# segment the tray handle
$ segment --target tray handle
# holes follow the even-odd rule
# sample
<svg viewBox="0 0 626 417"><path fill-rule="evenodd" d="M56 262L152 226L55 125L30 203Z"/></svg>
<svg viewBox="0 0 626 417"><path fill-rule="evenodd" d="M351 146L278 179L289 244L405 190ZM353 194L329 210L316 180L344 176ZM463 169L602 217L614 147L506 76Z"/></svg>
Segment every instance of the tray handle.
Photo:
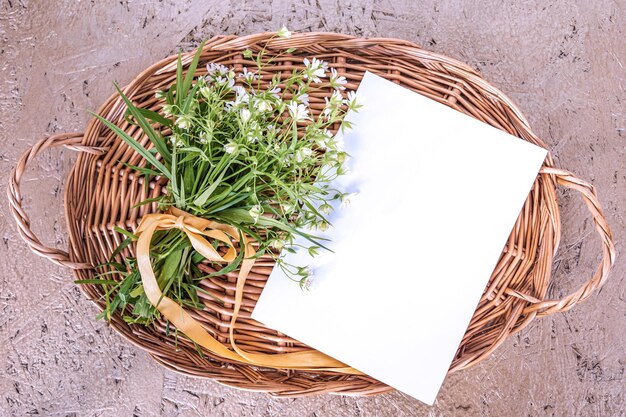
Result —
<svg viewBox="0 0 626 417"><path fill-rule="evenodd" d="M595 290L600 288L607 280L611 269L615 262L616 254L612 234L598 199L594 186L587 182L578 178L570 172L565 170L551 167L542 167L540 173L554 176L557 184L580 192L583 199L592 216L595 228L600 236L602 245L602 259L593 276L578 289L559 300L536 300L524 310L524 313L537 312L537 316L546 316L558 312L563 312L568 310L591 295Z"/></svg>
<svg viewBox="0 0 626 417"><path fill-rule="evenodd" d="M72 269L92 269L91 265L84 263L74 262L69 259L69 254L62 250L49 247L43 244L30 228L30 220L22 206L22 197L20 189L20 182L28 164L41 153L50 148L61 146L74 151L85 152L96 155L102 155L107 148L83 146L81 143L84 133L63 133L44 138L39 141L23 153L16 166L11 173L7 191L11 212L17 224L19 234L34 253L48 259L55 264L68 267Z"/></svg>

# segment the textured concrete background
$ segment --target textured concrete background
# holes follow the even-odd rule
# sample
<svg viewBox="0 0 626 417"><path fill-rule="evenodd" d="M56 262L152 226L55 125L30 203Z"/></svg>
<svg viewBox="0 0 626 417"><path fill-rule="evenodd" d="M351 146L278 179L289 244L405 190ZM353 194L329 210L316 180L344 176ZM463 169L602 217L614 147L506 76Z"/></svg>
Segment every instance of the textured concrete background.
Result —
<svg viewBox="0 0 626 417"><path fill-rule="evenodd" d="M277 29L282 23L297 31L333 31L364 36L389 36L412 40L434 51L453 56L481 70L485 77L515 100L528 117L535 131L547 142L559 166L565 167L596 184L620 251L624 245L626 194L626 2L605 0L569 2L563 1L437 1L385 0L166 1L56 1L0 0L0 183L4 184L19 155L45 133L82 131L87 120L86 109L95 109L113 91L112 82L126 83L143 68L182 47L216 34L244 34ZM272 399L266 395L236 391L208 381L187 378L163 370L145 354L110 331L104 323L94 321L95 309L79 294L68 271L31 254L17 235L5 201L0 212L0 415L91 416L416 416L626 416L624 400L625 335L625 262L620 258L609 282L600 293L568 313L538 320L509 340L481 365L448 377L433 409L396 392L372 398L325 396L300 399ZM66 248L65 222L62 216L63 180L71 166L72 153L53 151L40 158L24 183L25 204L33 219L33 228L50 243ZM558 297L580 285L592 272L599 259L599 246L581 200L573 193L560 193L564 226L563 242L555 267L552 296Z"/></svg>

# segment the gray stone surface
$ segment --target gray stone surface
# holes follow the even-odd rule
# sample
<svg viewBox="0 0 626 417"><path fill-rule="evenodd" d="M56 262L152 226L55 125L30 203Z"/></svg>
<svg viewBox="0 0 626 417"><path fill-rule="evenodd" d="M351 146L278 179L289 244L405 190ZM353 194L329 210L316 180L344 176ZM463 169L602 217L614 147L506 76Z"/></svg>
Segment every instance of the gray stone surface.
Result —
<svg viewBox="0 0 626 417"><path fill-rule="evenodd" d="M0 0L0 183L4 184L19 155L45 133L82 131L88 118L86 109L95 109L113 91L112 82L126 83L143 68L180 47L188 47L202 38L218 34L244 34L277 29L282 23L297 31L332 31L359 35L403 38L469 63L520 105L537 133L547 142L558 163L596 184L620 251L624 245L626 194L626 3L622 1L469 1L353 0L197 1L56 1ZM183 377L162 369L146 354L121 339L103 323L94 321L95 310L73 285L70 272L31 254L18 236L5 200L0 210L0 416L44 415L49 416L400 416L624 416L625 317L625 262L620 258L611 279L599 294L567 313L538 320L511 338L480 366L448 376L434 407L430 408L397 392L370 398L323 396L298 399L274 399L262 394L242 392L207 381ZM25 205L32 217L35 231L60 248L67 245L62 209L63 181L74 159L70 152L53 151L39 158L24 184ZM555 264L552 296L559 297L582 283L592 273L599 259L599 245L581 200L571 192L560 192L565 236Z"/></svg>

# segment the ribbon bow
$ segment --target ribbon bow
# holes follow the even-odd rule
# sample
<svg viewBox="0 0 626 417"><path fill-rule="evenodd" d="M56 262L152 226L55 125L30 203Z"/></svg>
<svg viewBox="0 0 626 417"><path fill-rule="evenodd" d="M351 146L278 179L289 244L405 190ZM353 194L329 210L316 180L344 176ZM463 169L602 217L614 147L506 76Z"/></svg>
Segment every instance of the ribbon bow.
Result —
<svg viewBox="0 0 626 417"><path fill-rule="evenodd" d="M362 373L326 355L314 350L277 354L266 354L246 352L237 346L234 336L236 322L242 302L245 282L255 262L254 257L256 252L248 238L235 227L195 216L172 207L167 213L145 215L135 233L139 236L137 244L137 262L145 294L152 305L171 323L191 340L218 356L235 361L257 366L284 369L319 371L332 371L340 373L361 375ZM155 231L173 229L178 229L186 234L195 250L212 262L229 264L237 258L237 251L232 241L239 242L244 252L244 258L241 264L236 284L234 309L229 328L229 335L231 350L212 336L178 304L161 292L150 261L150 246L152 237ZM218 241L229 247L227 251L222 257L206 238Z"/></svg>

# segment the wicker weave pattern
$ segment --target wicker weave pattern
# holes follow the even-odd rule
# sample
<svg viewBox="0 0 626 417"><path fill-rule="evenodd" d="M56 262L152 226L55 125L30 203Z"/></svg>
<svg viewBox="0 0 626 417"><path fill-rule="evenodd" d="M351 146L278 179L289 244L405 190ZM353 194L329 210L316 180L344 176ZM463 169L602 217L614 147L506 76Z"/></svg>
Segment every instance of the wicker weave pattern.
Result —
<svg viewBox="0 0 626 417"><path fill-rule="evenodd" d="M592 186L567 172L554 167L552 158L548 156L510 236L451 367L451 372L472 366L486 357L510 335L525 327L535 317L569 309L603 284L615 257L611 235ZM132 207L144 199L161 195L165 183L161 181L144 186L141 177L119 162L142 165L142 158L93 118L84 134L60 135L44 139L23 155L13 174L9 187L9 199L22 236L36 253L73 269L76 279L94 278L90 266L105 262L122 238L112 229L116 226L135 228L143 215L154 210L154 206ZM508 98L481 78L473 69L455 60L426 51L409 42L390 39L365 39L326 33L308 33L270 41L268 49L274 51L295 47L296 51L266 68L266 76L302 65L302 58L313 55L327 61L349 80L348 88L356 89L365 69L544 148L544 143L532 133L524 116ZM127 324L116 315L110 324L128 340L147 351L161 364L184 374L206 377L234 387L265 392L280 396L296 396L326 392L359 395L387 392L389 387L369 377L256 368L226 361L207 352L204 358L199 356L194 346L184 339L166 335L163 323L156 329ZM64 146L81 151L66 184L65 207L70 239L69 253L45 246L30 230L28 217L21 207L19 182L28 162L51 146ZM603 258L596 274L578 290L561 300L545 300L550 277L552 260L559 243L560 221L555 189L558 184L581 191L602 240ZM249 315L273 266L271 259L261 259L255 266L246 283L244 301L236 341L244 350L268 353L299 351L307 347L250 319ZM204 280L202 287L224 303L203 295L206 309L192 314L221 341L227 342L236 275L235 271L227 276ZM216 37L207 42L200 63L218 62L241 71L249 62L241 55L244 48L259 50L272 34L260 34L243 37ZM175 79L176 57L171 56L155 64L137 76L124 90L130 98L144 107L155 108L154 90L168 87ZM99 110L99 114L116 123L144 144L148 142L137 128L129 125L123 118L125 107L119 98L111 96ZM311 94L311 105L319 111L330 89ZM102 290L95 286L85 286L84 293L97 304ZM189 64L193 52L183 56L183 63Z"/></svg>

